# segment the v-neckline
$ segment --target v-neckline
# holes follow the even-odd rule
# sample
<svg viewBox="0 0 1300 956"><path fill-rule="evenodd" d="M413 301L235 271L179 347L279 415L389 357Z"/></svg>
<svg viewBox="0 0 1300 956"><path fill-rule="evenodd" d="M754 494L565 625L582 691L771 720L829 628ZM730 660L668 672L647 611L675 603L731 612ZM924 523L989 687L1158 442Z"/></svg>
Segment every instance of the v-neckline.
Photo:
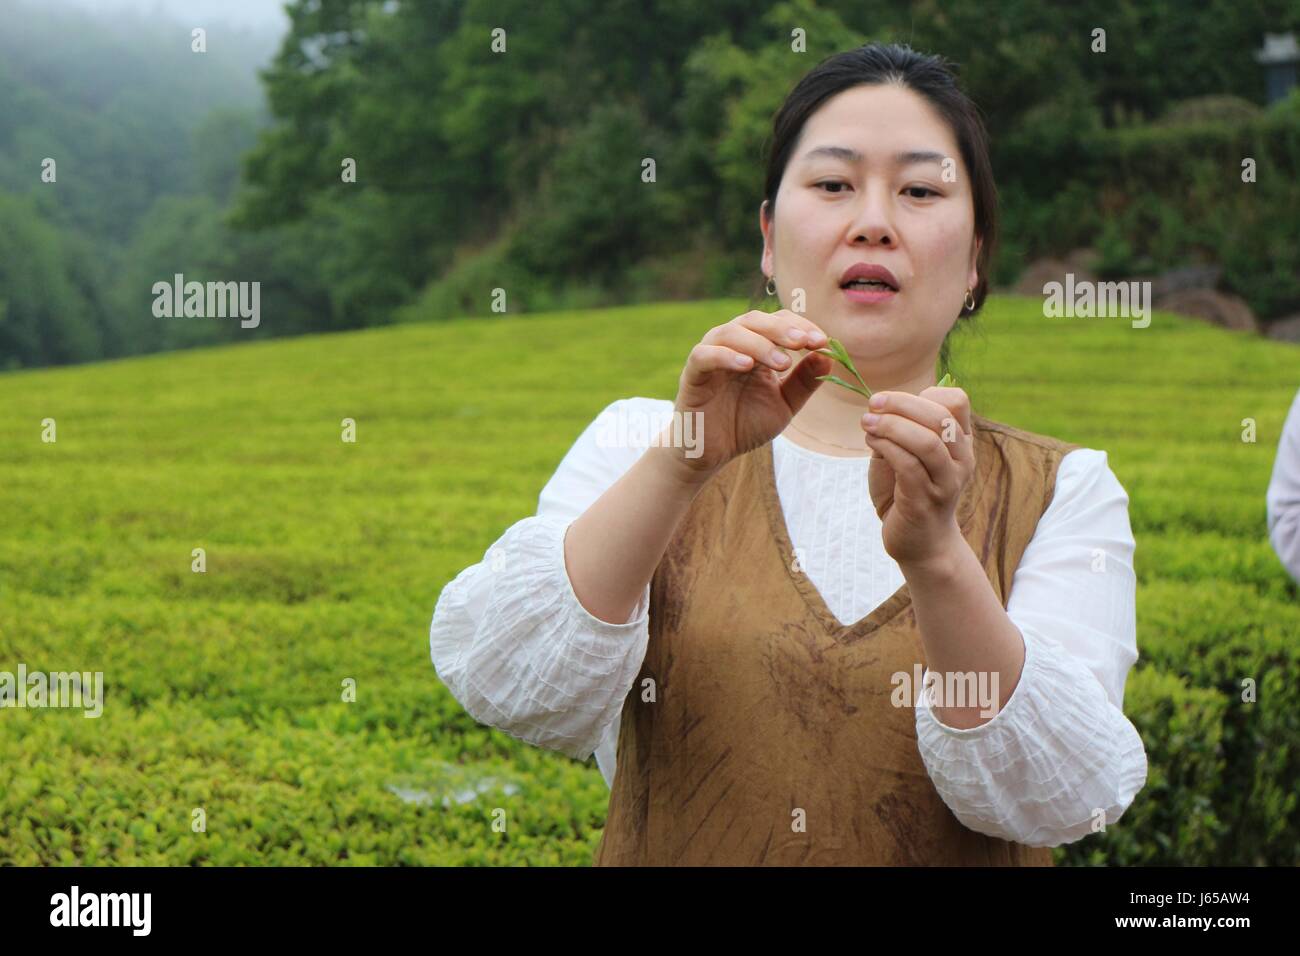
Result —
<svg viewBox="0 0 1300 956"><path fill-rule="evenodd" d="M809 609L829 636L837 643L851 642L868 636L905 611L913 602L907 582L867 615L849 624L843 624L834 614L806 571L795 571L793 567L794 549L781 504L776 480L772 441L755 450L758 484L774 539L787 574ZM974 518L975 506L983 486L985 462L981 461L976 441L976 471L963 491L958 507L958 525L965 536ZM972 416L973 429L978 436L980 418ZM862 493L869 496L864 474Z"/></svg>

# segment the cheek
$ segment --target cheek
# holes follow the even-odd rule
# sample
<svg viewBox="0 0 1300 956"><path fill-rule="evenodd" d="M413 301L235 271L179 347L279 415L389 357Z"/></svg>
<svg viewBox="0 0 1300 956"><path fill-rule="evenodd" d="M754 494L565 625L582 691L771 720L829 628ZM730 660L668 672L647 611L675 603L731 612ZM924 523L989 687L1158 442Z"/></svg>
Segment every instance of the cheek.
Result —
<svg viewBox="0 0 1300 956"><path fill-rule="evenodd" d="M787 259L804 259L823 254L818 251L828 243L834 243L836 234L836 223L805 196L793 195L787 199L783 217L777 231L777 245L785 254Z"/></svg>
<svg viewBox="0 0 1300 956"><path fill-rule="evenodd" d="M927 238L925 245L925 254L928 264L945 269L957 265L964 267L969 251L971 228L970 222L955 219L935 223Z"/></svg>

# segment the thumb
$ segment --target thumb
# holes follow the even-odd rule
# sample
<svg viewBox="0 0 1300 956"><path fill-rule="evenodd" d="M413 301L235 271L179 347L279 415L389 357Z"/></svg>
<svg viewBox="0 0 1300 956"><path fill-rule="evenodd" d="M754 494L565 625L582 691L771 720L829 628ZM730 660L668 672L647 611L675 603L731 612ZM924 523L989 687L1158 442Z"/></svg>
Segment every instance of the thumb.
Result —
<svg viewBox="0 0 1300 956"><path fill-rule="evenodd" d="M831 359L818 352L810 352L782 379L781 392L792 413L797 413L816 389L823 384L816 376L830 373Z"/></svg>

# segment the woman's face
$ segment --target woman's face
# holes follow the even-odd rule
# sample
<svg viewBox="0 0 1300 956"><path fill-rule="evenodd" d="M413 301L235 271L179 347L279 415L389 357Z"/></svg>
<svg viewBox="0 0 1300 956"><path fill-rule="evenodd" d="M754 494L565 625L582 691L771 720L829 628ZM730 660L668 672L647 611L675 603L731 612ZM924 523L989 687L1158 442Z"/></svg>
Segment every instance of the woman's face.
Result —
<svg viewBox="0 0 1300 956"><path fill-rule="evenodd" d="M967 288L976 287L979 242L974 237L973 195L959 147L947 124L922 96L898 85L865 85L848 89L827 100L806 122L780 182L773 221L760 209L760 224L764 235L763 272L774 277L783 308L795 308L833 337L841 339L873 389L922 375L927 364L931 375L941 344L962 310ZM898 292L870 302L841 288L844 271L858 262L884 266L898 282ZM798 310L794 290L803 289L805 307Z"/></svg>

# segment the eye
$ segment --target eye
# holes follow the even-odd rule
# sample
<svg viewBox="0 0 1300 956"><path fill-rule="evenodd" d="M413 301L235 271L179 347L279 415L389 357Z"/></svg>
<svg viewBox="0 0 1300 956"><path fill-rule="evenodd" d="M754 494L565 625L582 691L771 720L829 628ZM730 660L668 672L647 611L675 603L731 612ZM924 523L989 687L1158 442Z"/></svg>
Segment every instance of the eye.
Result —
<svg viewBox="0 0 1300 956"><path fill-rule="evenodd" d="M913 187L908 187L903 191L907 192L920 191L935 196L941 195L937 191L923 186L911 186ZM926 198L922 196L912 197L915 198Z"/></svg>
<svg viewBox="0 0 1300 956"><path fill-rule="evenodd" d="M830 186L848 187L849 184L837 181L823 181L818 183L814 184L815 187ZM839 194L839 191L834 191L829 194Z"/></svg>

